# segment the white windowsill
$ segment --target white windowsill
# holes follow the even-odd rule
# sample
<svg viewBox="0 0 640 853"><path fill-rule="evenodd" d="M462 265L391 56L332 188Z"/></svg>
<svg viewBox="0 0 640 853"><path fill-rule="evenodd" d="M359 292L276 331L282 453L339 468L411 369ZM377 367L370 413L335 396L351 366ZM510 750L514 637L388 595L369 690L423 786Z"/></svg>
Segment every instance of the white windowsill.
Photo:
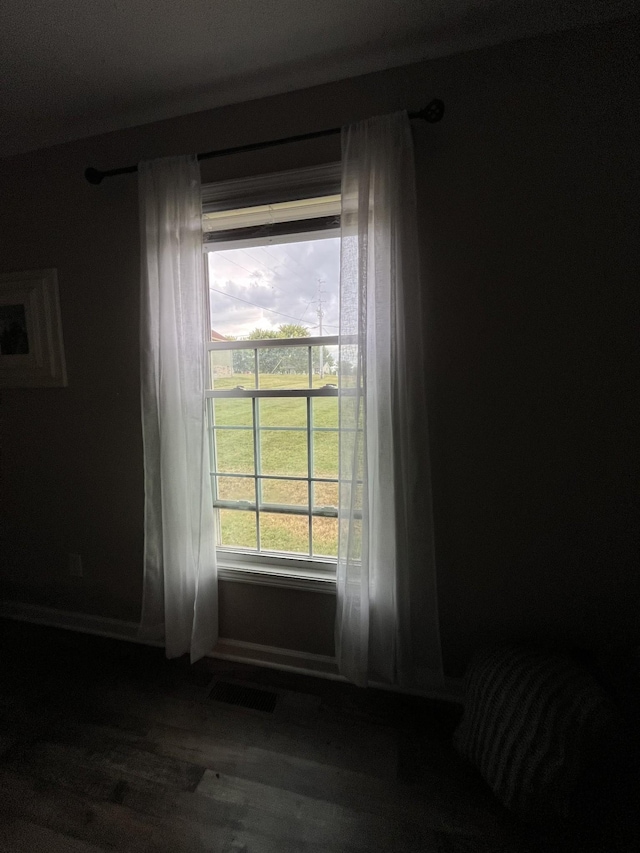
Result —
<svg viewBox="0 0 640 853"><path fill-rule="evenodd" d="M263 565L249 564L245 562L236 562L228 558L218 560L218 579L225 581L308 591L336 595L336 581L335 572L324 570L305 571L298 568L288 568L278 565Z"/></svg>

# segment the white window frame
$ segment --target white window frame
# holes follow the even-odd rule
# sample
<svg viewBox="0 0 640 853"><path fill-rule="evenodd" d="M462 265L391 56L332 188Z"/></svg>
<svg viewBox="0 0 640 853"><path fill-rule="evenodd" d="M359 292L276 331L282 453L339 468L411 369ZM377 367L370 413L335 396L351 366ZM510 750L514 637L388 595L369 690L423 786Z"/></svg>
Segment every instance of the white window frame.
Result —
<svg viewBox="0 0 640 853"><path fill-rule="evenodd" d="M339 482L338 478L313 477L312 398L338 397L338 387L313 388L313 347L338 345L338 336L240 341L212 341L208 339L211 326L209 314L207 254L211 251L286 241L287 235L279 221L277 236L270 237L268 226L260 225L249 235L249 229L227 230L216 235L205 233L204 243L207 316L206 342L207 364L210 352L220 350L254 350L256 385L255 389L211 389L205 391L205 399L243 398L252 400L252 431L254 447L254 474L245 474L255 480L256 498L261 496L257 482L270 477L261 473L259 465L259 423L256 418L256 400L262 398L295 397L307 399L307 425L295 430L307 432L307 477L273 477L307 482L308 507L297 507L251 502L227 502L216 499L214 482L217 476L235 476L214 470L215 448L211 446L211 477L214 508L254 511L259 532L260 512L284 512L309 518L310 544L312 517L338 517L338 507L313 507L312 498L312 482ZM340 191L340 164L330 164L320 167L205 185L202 190L203 212L234 210L279 202L333 195ZM227 580L308 590L335 594L336 559L234 548L219 545L217 549L219 577ZM310 387L297 389L262 389L258 388L259 352L268 347L306 346L308 353ZM301 231L294 220L289 239L296 240L320 238L339 235L339 223L323 222L321 230L310 229ZM214 424L209 421L209 433L213 446Z"/></svg>

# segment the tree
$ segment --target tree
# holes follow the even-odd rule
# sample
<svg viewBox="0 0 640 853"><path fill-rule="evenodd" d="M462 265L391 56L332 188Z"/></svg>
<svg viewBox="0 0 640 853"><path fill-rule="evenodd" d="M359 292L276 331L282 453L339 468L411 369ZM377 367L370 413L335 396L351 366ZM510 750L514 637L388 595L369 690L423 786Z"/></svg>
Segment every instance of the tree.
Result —
<svg viewBox="0 0 640 853"><path fill-rule="evenodd" d="M309 371L308 350L304 347L285 346L264 348L260 350L259 356L260 372L275 374L304 374ZM256 328L251 331L245 340L249 341L304 338L311 336L309 328L301 324L282 324L276 329ZM251 344L247 342L247 349L233 350L233 373L246 374L253 374L255 370L254 352L251 348ZM327 346L317 347L313 351L313 371L322 374L321 367L333 374L337 369L336 360ZM352 365L343 362L344 372L353 372ZM228 340L237 340L230 335Z"/></svg>
<svg viewBox="0 0 640 853"><path fill-rule="evenodd" d="M309 330L306 326L297 324L282 324L278 329L278 331L275 337L290 338L294 338L309 337Z"/></svg>
<svg viewBox="0 0 640 853"><path fill-rule="evenodd" d="M305 347L270 347L261 350L259 354L259 363L260 373L276 373L280 374L291 373L301 374L308 371L308 355ZM265 340L298 338L309 337L309 330L306 326L299 324L282 324L276 329L267 329L255 328L248 336L248 340ZM235 373L251 373L255 370L253 352L246 350L233 350L233 368Z"/></svg>
<svg viewBox="0 0 640 853"><path fill-rule="evenodd" d="M336 365L335 359L327 347L323 347L322 351L323 353L324 366L329 369L329 371L333 373L335 369Z"/></svg>

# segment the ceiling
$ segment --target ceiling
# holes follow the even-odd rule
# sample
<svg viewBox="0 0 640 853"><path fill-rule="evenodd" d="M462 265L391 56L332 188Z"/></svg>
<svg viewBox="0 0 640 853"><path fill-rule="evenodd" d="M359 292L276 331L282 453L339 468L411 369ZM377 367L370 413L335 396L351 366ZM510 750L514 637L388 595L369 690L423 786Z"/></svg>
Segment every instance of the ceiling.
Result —
<svg viewBox="0 0 640 853"><path fill-rule="evenodd" d="M0 0L0 156L218 106L283 92L433 57L620 16L633 12L634 0L89 0Z"/></svg>

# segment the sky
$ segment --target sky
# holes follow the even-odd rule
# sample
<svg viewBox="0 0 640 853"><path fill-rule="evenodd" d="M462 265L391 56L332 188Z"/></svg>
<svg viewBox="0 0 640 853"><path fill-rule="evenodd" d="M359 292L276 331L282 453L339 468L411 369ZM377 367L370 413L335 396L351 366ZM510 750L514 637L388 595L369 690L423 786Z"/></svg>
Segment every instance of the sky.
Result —
<svg viewBox="0 0 640 853"><path fill-rule="evenodd" d="M317 314L320 294L323 312L323 335L337 335L339 311L339 265L340 237L332 237L327 239L282 243L223 250L208 253L211 318L211 327L224 336L246 337L255 328L277 329L281 324L298 323L308 327L310 335L319 335L319 319Z"/></svg>

